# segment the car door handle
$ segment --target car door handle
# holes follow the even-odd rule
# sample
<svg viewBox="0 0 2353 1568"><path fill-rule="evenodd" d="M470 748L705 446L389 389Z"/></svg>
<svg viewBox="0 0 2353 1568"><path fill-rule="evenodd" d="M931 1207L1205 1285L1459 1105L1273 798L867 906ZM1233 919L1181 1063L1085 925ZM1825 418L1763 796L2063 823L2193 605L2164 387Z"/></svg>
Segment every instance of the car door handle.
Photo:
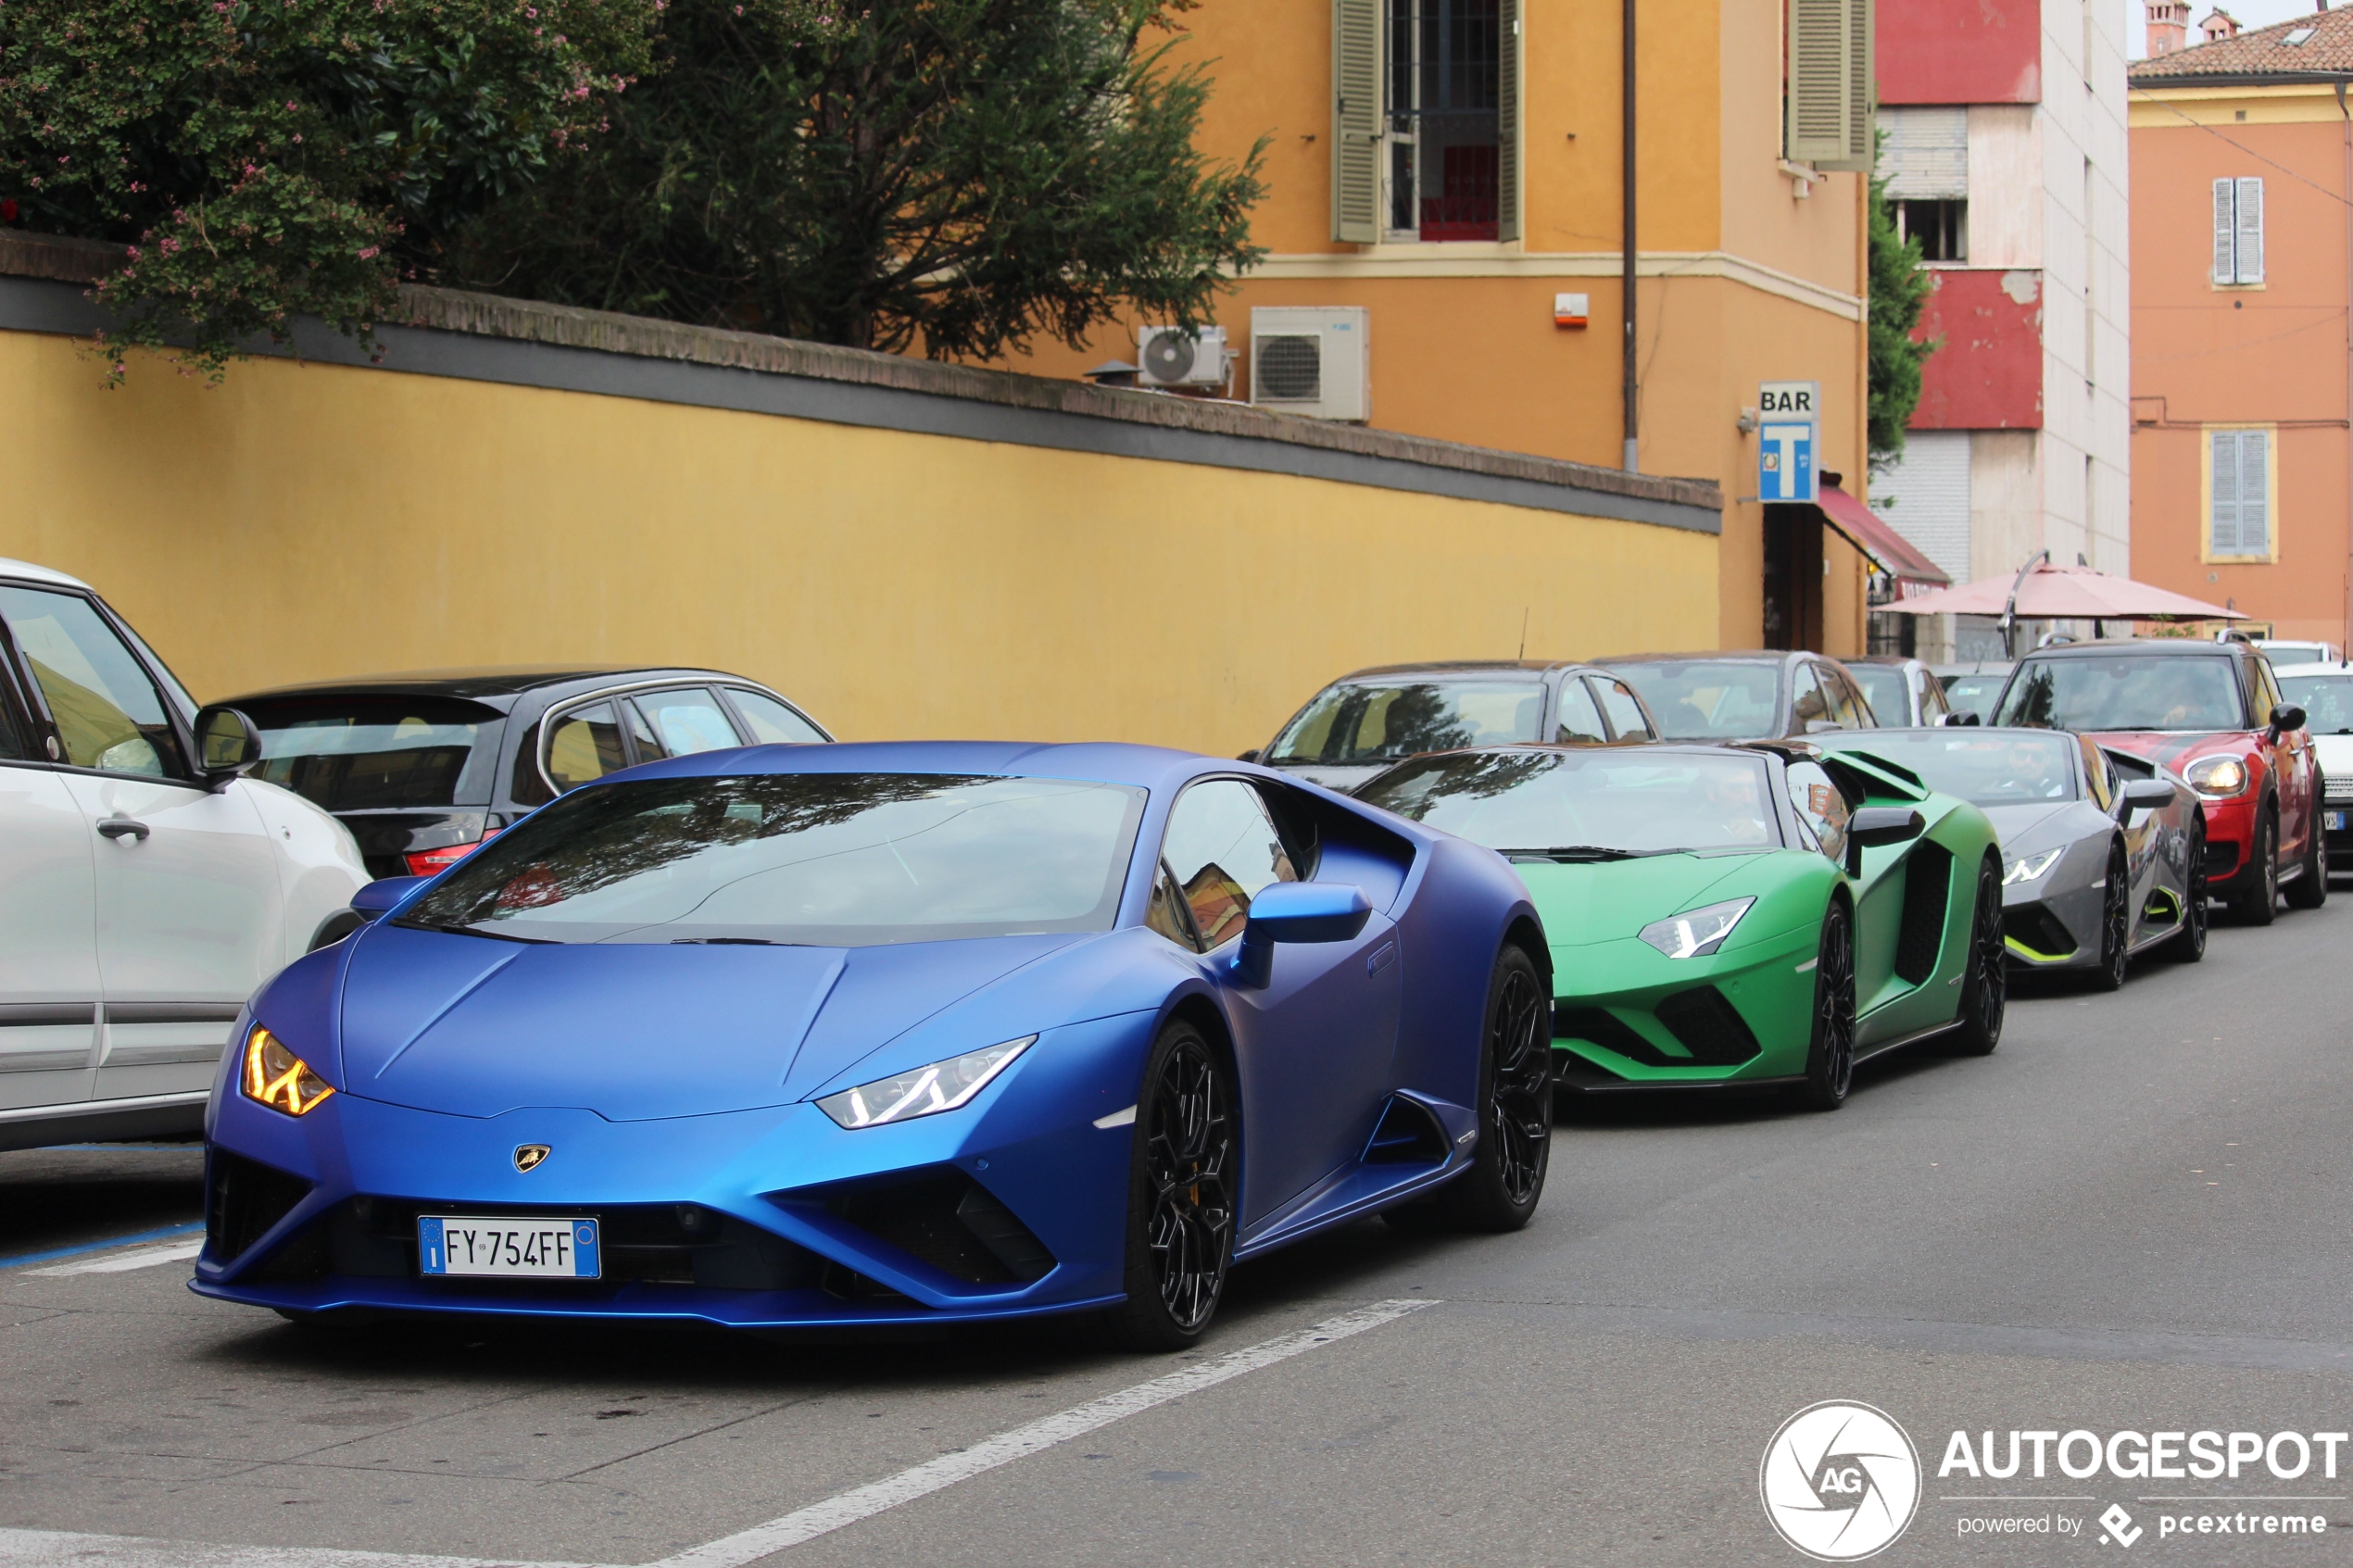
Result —
<svg viewBox="0 0 2353 1568"><path fill-rule="evenodd" d="M118 839L128 834L143 841L150 835L150 828L145 823L123 815L102 820L97 824L97 832L110 839Z"/></svg>

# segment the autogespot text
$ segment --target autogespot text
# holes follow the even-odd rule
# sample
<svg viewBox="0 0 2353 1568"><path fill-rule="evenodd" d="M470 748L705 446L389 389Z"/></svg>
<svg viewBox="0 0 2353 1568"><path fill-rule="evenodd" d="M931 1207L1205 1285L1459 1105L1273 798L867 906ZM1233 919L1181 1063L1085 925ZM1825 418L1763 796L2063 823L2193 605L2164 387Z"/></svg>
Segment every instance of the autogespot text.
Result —
<svg viewBox="0 0 2353 1568"><path fill-rule="evenodd" d="M1989 1430L1973 1445L1969 1432L1954 1431L1937 1474L1940 1479L1957 1475L1979 1478L2046 1477L2053 1472L2081 1481L2104 1473L2118 1479L2237 1480L2260 1469L2278 1480L2295 1480L2313 1473L2324 1479L2338 1478L2341 1449L2353 1436L2345 1432L2280 1433L2122 1430L2107 1435L2077 1430L2010 1430L2003 1443Z"/></svg>

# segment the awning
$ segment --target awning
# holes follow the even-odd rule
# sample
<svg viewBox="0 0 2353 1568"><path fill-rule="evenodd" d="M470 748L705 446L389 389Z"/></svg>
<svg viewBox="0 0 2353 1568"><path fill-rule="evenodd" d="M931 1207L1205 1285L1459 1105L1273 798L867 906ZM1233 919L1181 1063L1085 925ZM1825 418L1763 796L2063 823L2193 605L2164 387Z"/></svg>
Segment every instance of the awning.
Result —
<svg viewBox="0 0 2353 1568"><path fill-rule="evenodd" d="M1874 514L1861 501L1827 481L1819 483L1818 505L1827 522L1895 581L1898 597L1949 587L1952 579L1899 533Z"/></svg>

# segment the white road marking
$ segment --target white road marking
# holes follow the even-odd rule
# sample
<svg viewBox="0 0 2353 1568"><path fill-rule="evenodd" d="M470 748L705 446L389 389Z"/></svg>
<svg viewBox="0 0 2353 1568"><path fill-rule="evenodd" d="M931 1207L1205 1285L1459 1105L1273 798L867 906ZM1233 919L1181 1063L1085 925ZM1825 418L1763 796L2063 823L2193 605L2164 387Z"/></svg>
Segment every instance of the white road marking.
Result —
<svg viewBox="0 0 2353 1568"><path fill-rule="evenodd" d="M195 1258L202 1250L203 1241L198 1238L183 1242L176 1242L137 1248L95 1259L27 1271L33 1276L60 1276L126 1272Z"/></svg>
<svg viewBox="0 0 2353 1568"><path fill-rule="evenodd" d="M731 1536L679 1553L644 1568L738 1568L1151 1409L1440 1304L1436 1299L1398 1299L1383 1301L1078 1405ZM12 1568L594 1568L598 1565L402 1554L333 1549L201 1545L170 1540L0 1528L0 1563Z"/></svg>
<svg viewBox="0 0 2353 1568"><path fill-rule="evenodd" d="M1095 1120L1092 1124L1098 1129L1108 1130L1132 1125L1137 1119L1138 1106L1133 1105L1124 1110Z"/></svg>

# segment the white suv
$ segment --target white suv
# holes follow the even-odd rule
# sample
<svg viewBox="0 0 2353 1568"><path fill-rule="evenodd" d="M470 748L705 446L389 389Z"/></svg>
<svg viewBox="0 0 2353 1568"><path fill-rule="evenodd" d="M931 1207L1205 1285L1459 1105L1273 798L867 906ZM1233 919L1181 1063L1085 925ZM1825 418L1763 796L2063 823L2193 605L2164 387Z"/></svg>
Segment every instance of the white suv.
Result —
<svg viewBox="0 0 2353 1568"><path fill-rule="evenodd" d="M54 571L0 558L0 1149L195 1132L232 1026L247 997L286 963L355 924L348 902L368 877L349 832L333 817L291 792L243 776L259 759L259 737L234 709L202 710L140 638L83 583Z"/></svg>

